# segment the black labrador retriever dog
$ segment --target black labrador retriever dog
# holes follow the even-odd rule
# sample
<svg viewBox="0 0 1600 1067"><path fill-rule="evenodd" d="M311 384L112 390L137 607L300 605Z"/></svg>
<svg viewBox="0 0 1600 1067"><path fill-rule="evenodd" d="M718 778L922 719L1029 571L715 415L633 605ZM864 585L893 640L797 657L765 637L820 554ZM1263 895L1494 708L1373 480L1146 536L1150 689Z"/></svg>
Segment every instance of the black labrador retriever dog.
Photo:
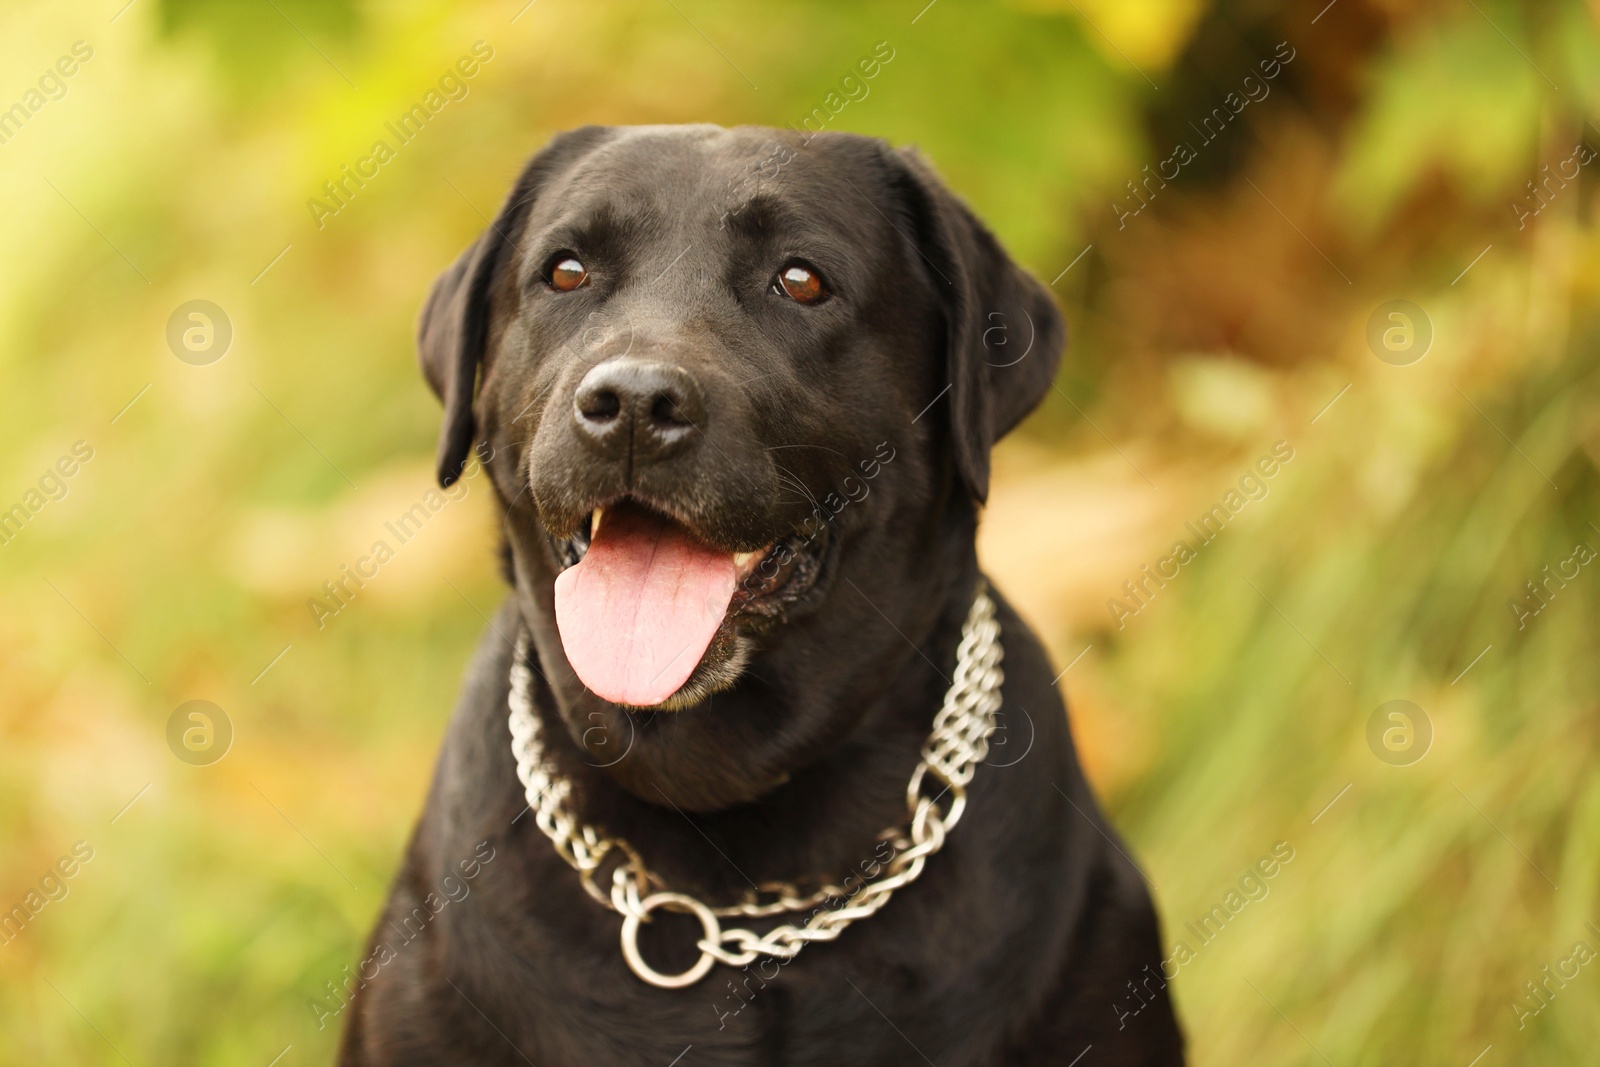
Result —
<svg viewBox="0 0 1600 1067"><path fill-rule="evenodd" d="M582 129L559 136L531 160L490 226L436 284L419 322L420 363L445 408L438 476L450 486L476 450L503 517L509 598L484 637L447 736L421 821L351 988L340 1061L344 1065L1057 1065L1181 1065L1182 1044L1163 976L1157 919L1143 881L1086 787L1041 643L980 575L973 538L990 479L989 449L1050 390L1066 331L1052 300L917 156L858 135L694 126Z"/></svg>

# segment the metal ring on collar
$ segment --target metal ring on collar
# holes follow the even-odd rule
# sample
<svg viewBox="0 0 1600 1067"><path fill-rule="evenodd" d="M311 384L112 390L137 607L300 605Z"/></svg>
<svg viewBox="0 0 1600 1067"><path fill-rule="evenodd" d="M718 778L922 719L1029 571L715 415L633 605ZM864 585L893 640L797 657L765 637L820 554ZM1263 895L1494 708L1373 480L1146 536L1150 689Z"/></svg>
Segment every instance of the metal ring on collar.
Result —
<svg viewBox="0 0 1600 1067"><path fill-rule="evenodd" d="M684 894L672 892L657 892L641 900L638 914L629 914L624 919L621 931L621 946L623 955L630 969L642 980L662 988L683 988L698 982L710 971L715 962L713 956L702 947L707 944L718 945L721 939L721 929L717 918L710 908L694 898ZM641 921L648 921L649 913L659 907L692 914L702 923L704 937L700 943L701 955L698 961L687 970L676 975L665 975L650 967L644 960L638 948L638 934Z"/></svg>

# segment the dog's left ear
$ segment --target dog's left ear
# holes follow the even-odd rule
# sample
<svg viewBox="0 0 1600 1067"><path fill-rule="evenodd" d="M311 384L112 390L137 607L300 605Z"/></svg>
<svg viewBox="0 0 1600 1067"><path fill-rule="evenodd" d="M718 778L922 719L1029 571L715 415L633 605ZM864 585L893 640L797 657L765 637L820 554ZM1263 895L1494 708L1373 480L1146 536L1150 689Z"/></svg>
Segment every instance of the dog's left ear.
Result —
<svg viewBox="0 0 1600 1067"><path fill-rule="evenodd" d="M918 230L917 239L922 258L933 268L930 277L944 304L946 316L946 363L950 392L950 422L956 467L971 496L981 504L988 496L991 447L1038 405L1052 384L1066 339L1065 323L1047 288L1017 265L988 230L913 150L892 152L904 172L906 198Z"/></svg>
<svg viewBox="0 0 1600 1067"><path fill-rule="evenodd" d="M491 225L435 282L418 321L418 353L424 376L445 407L438 452L438 480L446 488L460 477L476 432L474 404L479 368L485 356L490 329L492 291L499 275L514 258L516 237L538 193L548 177L610 136L607 127L590 126L559 135L529 161Z"/></svg>

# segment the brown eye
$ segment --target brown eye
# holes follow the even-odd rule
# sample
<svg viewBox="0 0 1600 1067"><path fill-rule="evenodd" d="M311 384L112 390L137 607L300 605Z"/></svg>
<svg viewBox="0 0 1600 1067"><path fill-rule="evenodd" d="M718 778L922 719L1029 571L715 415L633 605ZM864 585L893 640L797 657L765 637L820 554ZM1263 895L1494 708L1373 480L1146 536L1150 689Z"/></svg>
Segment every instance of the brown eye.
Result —
<svg viewBox="0 0 1600 1067"><path fill-rule="evenodd" d="M589 283L589 276L584 266L575 256L566 255L557 259L549 269L549 283L552 289L563 292L571 291Z"/></svg>
<svg viewBox="0 0 1600 1067"><path fill-rule="evenodd" d="M774 279L773 288L774 292L784 295L803 305L813 305L819 303L830 295L818 274L808 266L795 262L784 267Z"/></svg>

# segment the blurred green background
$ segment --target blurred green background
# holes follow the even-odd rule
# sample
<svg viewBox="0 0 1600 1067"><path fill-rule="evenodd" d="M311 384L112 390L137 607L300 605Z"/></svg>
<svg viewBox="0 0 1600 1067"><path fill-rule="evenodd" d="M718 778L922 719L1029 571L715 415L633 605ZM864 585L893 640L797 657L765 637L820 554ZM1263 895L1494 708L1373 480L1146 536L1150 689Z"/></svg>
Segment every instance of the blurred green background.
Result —
<svg viewBox="0 0 1600 1067"><path fill-rule="evenodd" d="M1600 247L1591 149L1600 146L1600 4L1565 0L1344 0L1283 4L1199 0L835 3L217 0L10 4L0 19L0 370L0 513L23 508L0 548L0 911L22 906L29 921L0 937L0 1064L326 1064L337 1037L307 1006L355 960L418 810L465 660L498 599L492 509L477 481L319 630L307 605L429 488L438 409L414 366L412 322L430 281L485 225L524 159L555 131L590 122L799 123L822 107L830 125L919 146L1064 305L1073 337L1055 392L1001 451L981 547L987 567L1053 649L1087 769L1155 886L1169 949L1191 948L1172 985L1197 1065L1592 1063L1600 1043L1600 965L1565 962L1600 945L1600 658L1596 654L1600 436ZM449 83L427 125L332 215L307 206L448 75L480 43L474 75ZM1127 593L1213 507L1281 440L1294 455L1167 584ZM211 700L233 725L231 748L206 767L179 761L166 736L175 707ZM168 348L168 318L196 298L223 308L234 334L222 359L194 366ZM1228 903L1246 871L1282 843L1294 852L1257 899ZM863 95L840 81L883 41L893 54ZM1410 300L1411 347L1382 347L1392 300ZM1229 921L1203 946L1187 927L1221 903ZM1373 716L1393 699L1415 704L1405 721Z"/></svg>

